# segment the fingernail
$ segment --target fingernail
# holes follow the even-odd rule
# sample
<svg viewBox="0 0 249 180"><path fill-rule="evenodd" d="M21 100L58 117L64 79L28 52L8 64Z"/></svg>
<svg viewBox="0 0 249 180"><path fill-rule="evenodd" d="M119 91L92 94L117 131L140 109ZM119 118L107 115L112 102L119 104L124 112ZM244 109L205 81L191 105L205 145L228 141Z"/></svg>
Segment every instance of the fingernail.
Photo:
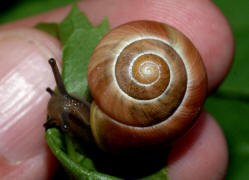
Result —
<svg viewBox="0 0 249 180"><path fill-rule="evenodd" d="M54 58L58 60L61 58L60 44L57 40L45 33L32 29L14 29L16 30L0 31L0 100L0 156L4 158L9 164L17 164L39 152L40 150L45 148L44 131L42 125L45 121L46 117L46 107L49 96L45 91L46 87L54 88L54 82L52 73L47 62L49 58Z"/></svg>

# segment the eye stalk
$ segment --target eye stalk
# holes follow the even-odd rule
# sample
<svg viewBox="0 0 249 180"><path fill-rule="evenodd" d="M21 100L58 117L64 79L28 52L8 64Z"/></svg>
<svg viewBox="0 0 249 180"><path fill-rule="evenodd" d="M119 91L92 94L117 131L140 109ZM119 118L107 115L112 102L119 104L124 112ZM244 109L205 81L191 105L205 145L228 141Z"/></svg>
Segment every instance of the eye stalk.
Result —
<svg viewBox="0 0 249 180"><path fill-rule="evenodd" d="M48 61L52 69L53 73L57 86L57 87L59 91L62 95L68 95L68 94L63 83L58 67L56 63L55 59L51 58L52 59L48 59L50 60ZM51 94L50 92L53 91L49 88L47 88L47 91ZM51 90L48 90L49 89Z"/></svg>

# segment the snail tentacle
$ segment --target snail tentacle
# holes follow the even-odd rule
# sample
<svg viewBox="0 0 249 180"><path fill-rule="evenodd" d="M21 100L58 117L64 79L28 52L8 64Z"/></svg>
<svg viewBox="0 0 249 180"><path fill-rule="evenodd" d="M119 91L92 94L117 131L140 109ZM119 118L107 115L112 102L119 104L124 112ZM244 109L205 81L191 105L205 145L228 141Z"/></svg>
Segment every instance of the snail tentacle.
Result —
<svg viewBox="0 0 249 180"><path fill-rule="evenodd" d="M64 95L68 95L68 94L62 80L58 67L56 63L55 59L51 58L52 59L48 59L50 60L48 61L52 69L54 76L54 77L56 81L57 86L60 93Z"/></svg>
<svg viewBox="0 0 249 180"><path fill-rule="evenodd" d="M50 88L48 88L50 87L46 88L46 90L51 96L55 96L55 92Z"/></svg>

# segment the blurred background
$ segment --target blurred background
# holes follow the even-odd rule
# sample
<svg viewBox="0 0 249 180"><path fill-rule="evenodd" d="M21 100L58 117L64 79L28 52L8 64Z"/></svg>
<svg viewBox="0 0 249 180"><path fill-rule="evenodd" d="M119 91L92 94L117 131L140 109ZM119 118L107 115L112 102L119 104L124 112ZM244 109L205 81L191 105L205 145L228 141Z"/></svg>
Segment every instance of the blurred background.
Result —
<svg viewBox="0 0 249 180"><path fill-rule="evenodd" d="M208 97L205 107L217 120L221 126L227 139L229 151L229 165L226 179L233 180L249 180L249 101L249 0L214 0L213 2L220 8L227 18L230 23L234 33L235 39L236 50L234 62L230 73L220 87L213 94ZM5 4L0 6L0 24L6 23L12 21L51 10L55 8L63 6L73 2L77 2L77 0L9 0L4 3Z"/></svg>

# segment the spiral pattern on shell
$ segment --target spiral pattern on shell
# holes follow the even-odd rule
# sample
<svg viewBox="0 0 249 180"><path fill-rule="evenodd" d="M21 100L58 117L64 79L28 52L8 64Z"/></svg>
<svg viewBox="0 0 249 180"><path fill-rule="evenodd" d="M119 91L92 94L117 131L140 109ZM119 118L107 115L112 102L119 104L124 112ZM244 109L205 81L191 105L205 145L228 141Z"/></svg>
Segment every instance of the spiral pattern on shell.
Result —
<svg viewBox="0 0 249 180"><path fill-rule="evenodd" d="M92 130L98 144L105 149L110 146L117 146L124 148L128 146L134 147L138 147L170 141L186 131L193 123L200 110L206 95L207 84L206 73L200 55L191 42L179 31L168 25L150 21L136 21L118 27L113 30L104 37L95 49L90 61L88 69L88 78L90 90L95 102L92 106L91 115ZM139 143L135 145L137 139ZM150 134L155 131L156 133Z"/></svg>

